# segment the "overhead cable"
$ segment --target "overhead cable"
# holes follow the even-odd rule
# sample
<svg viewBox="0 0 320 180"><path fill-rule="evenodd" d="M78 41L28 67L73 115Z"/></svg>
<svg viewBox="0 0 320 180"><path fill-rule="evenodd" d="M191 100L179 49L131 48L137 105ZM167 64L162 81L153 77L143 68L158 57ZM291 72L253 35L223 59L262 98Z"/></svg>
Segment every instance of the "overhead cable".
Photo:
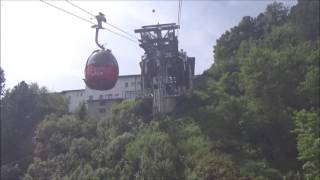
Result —
<svg viewBox="0 0 320 180"><path fill-rule="evenodd" d="M95 23L91 22L91 21L79 16L75 14L65 10L52 4L47 2L43 0L40 0L41 2L46 3L46 4L62 11L68 14L78 18L91 24L95 25Z"/></svg>
<svg viewBox="0 0 320 180"><path fill-rule="evenodd" d="M181 14L182 4L182 0L179 0L178 9L178 18L177 22L178 20L177 24L181 27L181 21L180 23L181 18ZM177 36L179 36L179 28L177 31Z"/></svg>
<svg viewBox="0 0 320 180"><path fill-rule="evenodd" d="M101 29L104 30L106 30L117 35L122 37L132 42L139 44L137 41L130 38L121 34L106 28Z"/></svg>
<svg viewBox="0 0 320 180"><path fill-rule="evenodd" d="M180 25L180 20L181 6L181 0L178 0L178 11L177 24Z"/></svg>
<svg viewBox="0 0 320 180"><path fill-rule="evenodd" d="M64 0L73 6L77 8L90 15L94 17L95 17L95 15L84 9L73 3L68 0Z"/></svg>
<svg viewBox="0 0 320 180"><path fill-rule="evenodd" d="M52 4L47 2L43 0L39 0L42 2L57 9L62 11L68 14L78 18L82 20L91 24L96 25L95 23L91 22L91 21L81 17L75 14L65 10ZM118 33L106 28L103 28L103 29L115 34L124 38L132 42L139 44L138 42L130 38L119 33Z"/></svg>
<svg viewBox="0 0 320 180"><path fill-rule="evenodd" d="M64 0L73 6L81 10L86 13L95 18L96 16L92 13L91 13L83 8L82 8L79 6L73 3L68 0ZM105 22L105 23L118 30L122 32L123 33L124 33L129 36L136 38L134 39L138 39L137 37L126 31L125 31L118 27L107 22Z"/></svg>
<svg viewBox="0 0 320 180"><path fill-rule="evenodd" d="M114 25L111 24L107 22L105 23L116 29L130 36L136 38L134 39L138 39L136 36L132 35L129 33L119 28Z"/></svg>

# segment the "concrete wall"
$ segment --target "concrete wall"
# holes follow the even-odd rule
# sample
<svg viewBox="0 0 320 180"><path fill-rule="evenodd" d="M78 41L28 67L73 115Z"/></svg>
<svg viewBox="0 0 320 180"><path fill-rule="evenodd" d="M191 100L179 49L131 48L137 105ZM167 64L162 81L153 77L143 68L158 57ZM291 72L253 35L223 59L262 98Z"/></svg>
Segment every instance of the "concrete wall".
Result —
<svg viewBox="0 0 320 180"><path fill-rule="evenodd" d="M104 116L103 108L109 110L112 104L113 103L123 99L133 99L138 96L141 92L141 75L128 75L126 76L119 76L118 80L114 88L106 91L99 91L91 89L87 87L85 89L73 90L62 91L61 93L69 100L69 112L73 112L78 107L80 103L85 102L87 106L88 111L88 115L93 118L100 119L103 114Z"/></svg>
<svg viewBox="0 0 320 180"><path fill-rule="evenodd" d="M74 111L78 106L81 103L86 101L86 97L84 88L79 90L73 90L65 91L61 92L68 101L69 103L69 112L74 112Z"/></svg>
<svg viewBox="0 0 320 180"><path fill-rule="evenodd" d="M120 76L114 88L111 89L106 91L99 91L91 89L87 87L86 86L85 92L86 90L86 99L89 100L113 99L120 99L118 98L126 99L130 99L135 97L137 96L135 95L141 91L141 87L140 83L141 83L140 75L131 75L127 76Z"/></svg>
<svg viewBox="0 0 320 180"><path fill-rule="evenodd" d="M111 106L115 103L121 102L123 100L121 99L110 99L106 100L92 100L87 101L87 113L90 118L94 118L95 119L100 120L105 117L107 112L110 110Z"/></svg>

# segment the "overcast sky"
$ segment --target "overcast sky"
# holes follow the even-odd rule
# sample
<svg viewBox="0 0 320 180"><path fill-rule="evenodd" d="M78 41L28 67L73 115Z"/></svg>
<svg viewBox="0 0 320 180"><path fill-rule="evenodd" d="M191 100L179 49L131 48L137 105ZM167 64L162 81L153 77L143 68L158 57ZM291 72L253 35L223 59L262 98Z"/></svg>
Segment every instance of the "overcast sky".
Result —
<svg viewBox="0 0 320 180"><path fill-rule="evenodd" d="M36 82L41 86L45 86L51 91L58 91L84 88L84 67L87 59L94 49L98 49L94 42L94 35L95 31L88 22L83 21L38 1L1 1L1 67L5 70L6 88L11 88L24 79L27 83ZM274 1L260 0L242 1L244 0L230 1L215 0L217 1L183 1L181 21L181 28L179 38L179 48L185 50L189 56L196 56L196 74L200 74L211 66L213 62L213 47L218 39L225 31L238 24L243 16L250 16L254 17L265 10L266 6ZM71 1L75 4L94 14L101 12L105 14L108 22L134 34L134 30L146 25L158 23L168 23L177 22L178 6L178 1ZM104 30L100 35L100 42L105 43L107 48L112 50L119 63L120 75L139 74L140 70L139 64L143 51L137 44ZM72 12L89 20L91 16L83 12L64 1L49 1L50 3ZM291 6L297 3L292 0L286 0L284 5ZM106 24L105 27L114 30ZM156 13L151 13L154 8Z"/></svg>

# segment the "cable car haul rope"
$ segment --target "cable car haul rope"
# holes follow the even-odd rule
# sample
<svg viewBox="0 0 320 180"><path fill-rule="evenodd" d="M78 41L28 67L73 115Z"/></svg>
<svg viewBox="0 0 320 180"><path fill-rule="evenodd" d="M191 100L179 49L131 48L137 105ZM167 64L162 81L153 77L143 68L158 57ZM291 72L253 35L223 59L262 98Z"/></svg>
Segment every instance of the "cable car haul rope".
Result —
<svg viewBox="0 0 320 180"><path fill-rule="evenodd" d="M98 16L94 16L97 21L97 25L91 21L65 10L54 5L42 0L40 1L45 3L66 13L74 16L88 23L93 24L92 28L96 28L95 35L95 42L100 49L96 50L91 54L87 60L84 73L85 73L85 77L84 81L87 87L91 89L98 90L107 90L112 89L115 85L117 81L119 73L119 69L117 61L110 49L105 49L105 47L98 42L99 30L107 30L113 33L133 42L138 43L130 38L126 36L121 34L102 27L102 23L107 23L106 19L104 14L100 12ZM92 16L94 15L67 0L65 1L70 4L87 13ZM108 24L117 29L125 33L126 32L115 26L108 23Z"/></svg>
<svg viewBox="0 0 320 180"><path fill-rule="evenodd" d="M77 15L64 9L54 5L53 4L43 0L39 0L42 2L57 9L93 25L92 27L96 29L95 34L95 41L97 45L100 49L96 50L91 54L87 60L84 73L85 73L85 77L84 81L87 87L91 89L98 90L107 90L112 89L115 85L117 81L119 74L119 69L117 61L110 49L105 49L105 47L98 42L99 30L106 30L130 41L139 44L137 37L119 28L118 27L107 22L105 16L101 12L96 16L84 9L73 3L68 0L64 0L69 4L93 17L97 20L97 24L93 23L92 21ZM178 25L180 25L181 12L182 0L179 0L178 18ZM121 32L121 33L116 32L106 28L102 27L102 23L104 23Z"/></svg>

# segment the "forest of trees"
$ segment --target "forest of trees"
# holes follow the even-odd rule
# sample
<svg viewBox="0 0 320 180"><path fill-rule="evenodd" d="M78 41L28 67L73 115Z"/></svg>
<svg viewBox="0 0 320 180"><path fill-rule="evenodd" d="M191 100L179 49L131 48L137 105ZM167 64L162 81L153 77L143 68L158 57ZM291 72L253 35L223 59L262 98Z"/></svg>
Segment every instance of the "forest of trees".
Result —
<svg viewBox="0 0 320 180"><path fill-rule="evenodd" d="M44 88L40 88L35 84L20 83L12 89L3 92L1 103L1 179L45 180L50 179L78 180L85 179L131 180L135 179L190 180L262 180L273 179L320 180L320 173L319 66L320 60L319 11L319 1L300 1L290 9L279 3L270 4L264 12L255 17L244 16L239 24L227 31L218 39L213 51L214 57L214 64L198 78L192 90L184 96L178 99L176 109L167 116L152 119L149 102L140 99L124 101L113 106L100 122L87 117L85 105L81 104L74 114L69 114L66 101L58 94L50 93Z"/></svg>

